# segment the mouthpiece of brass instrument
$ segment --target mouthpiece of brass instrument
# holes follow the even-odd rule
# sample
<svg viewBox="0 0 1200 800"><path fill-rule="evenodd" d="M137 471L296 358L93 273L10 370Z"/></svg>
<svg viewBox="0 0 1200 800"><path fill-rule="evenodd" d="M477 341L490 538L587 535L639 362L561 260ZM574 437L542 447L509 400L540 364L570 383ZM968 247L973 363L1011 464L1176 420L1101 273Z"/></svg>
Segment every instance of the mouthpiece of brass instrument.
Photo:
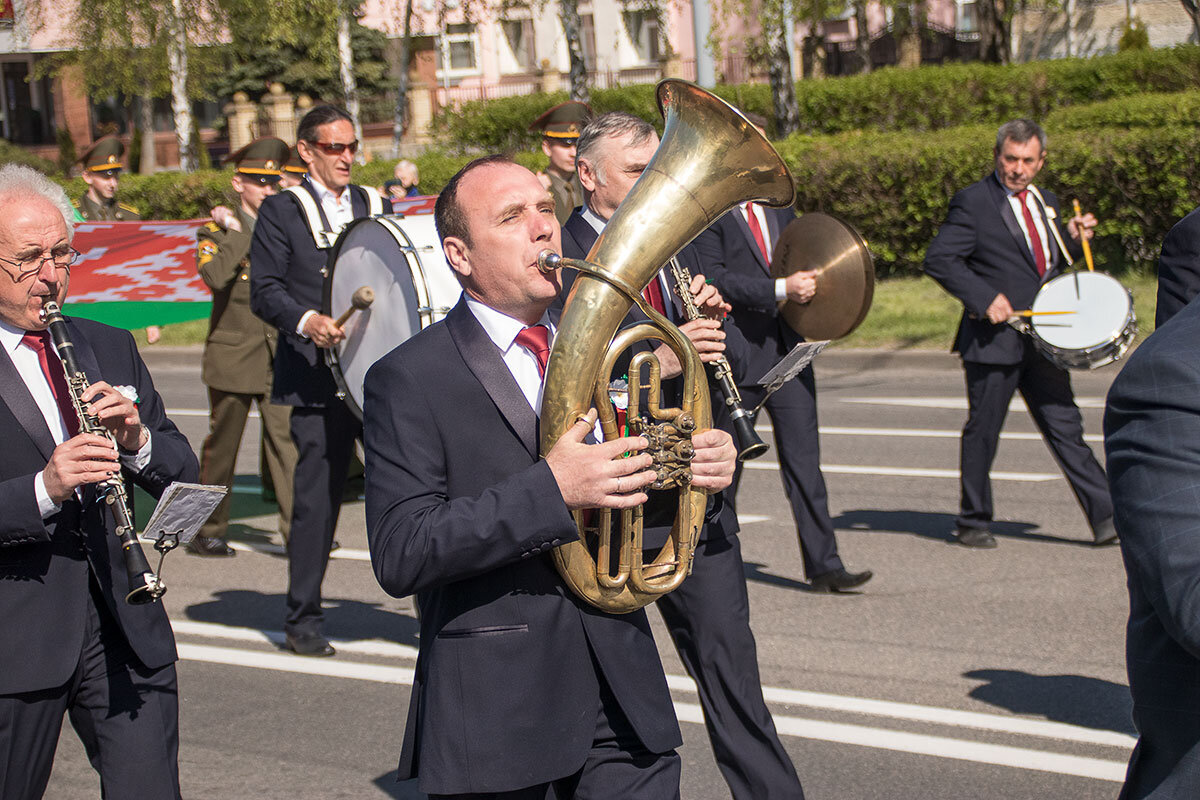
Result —
<svg viewBox="0 0 1200 800"><path fill-rule="evenodd" d="M541 252L538 257L537 263L538 269L544 273L549 273L558 269L562 259L561 255L548 249Z"/></svg>

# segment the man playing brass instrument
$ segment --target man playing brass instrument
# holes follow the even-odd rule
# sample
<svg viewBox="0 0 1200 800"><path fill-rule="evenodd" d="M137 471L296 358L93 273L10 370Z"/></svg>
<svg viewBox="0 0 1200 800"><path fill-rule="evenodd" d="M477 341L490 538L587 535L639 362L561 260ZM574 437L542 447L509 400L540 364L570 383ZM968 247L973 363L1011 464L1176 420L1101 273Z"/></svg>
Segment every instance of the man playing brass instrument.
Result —
<svg viewBox="0 0 1200 800"><path fill-rule="evenodd" d="M73 209L62 190L33 169L12 165L0 168L0 304L0 424L6 453L0 468L0 704L0 798L40 798L46 789L64 714L68 715L100 777L102 795L113 798L178 798L176 653L170 625L161 603L129 604L123 600L131 586L111 514L94 486L126 468L141 487L158 496L173 481L196 482L199 468L187 441L164 414L163 406L129 333L79 318L65 321L78 363L91 382L78 398L115 438L79 432L79 417L57 353L50 342L42 312L47 303L64 301L77 252L71 246Z"/></svg>
<svg viewBox="0 0 1200 800"><path fill-rule="evenodd" d="M566 432L544 459L538 456L537 429L545 364L556 329L548 310L560 289L559 273L538 270L538 254L561 249L553 199L532 172L500 156L475 160L453 177L439 197L435 215L445 254L464 289L463 298L445 319L418 333L373 365L365 380L366 510L372 563L381 586L394 597L416 593L421 625L420 648L399 770L400 780L415 777L430 796L678 798L680 735L660 661L644 610L614 616L593 608L568 590L550 558L550 549L579 537L571 509L633 507L648 499L643 490L654 477L644 437L628 437L600 444L584 443L595 419L594 411ZM728 434L709 430L695 433L694 485L716 492L729 484L735 452Z"/></svg>

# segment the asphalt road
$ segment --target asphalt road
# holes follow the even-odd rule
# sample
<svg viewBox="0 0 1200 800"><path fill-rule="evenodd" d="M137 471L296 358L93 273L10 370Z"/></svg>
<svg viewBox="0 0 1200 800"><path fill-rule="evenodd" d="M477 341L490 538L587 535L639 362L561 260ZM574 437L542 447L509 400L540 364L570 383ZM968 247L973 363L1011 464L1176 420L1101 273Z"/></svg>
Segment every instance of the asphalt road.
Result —
<svg viewBox="0 0 1200 800"><path fill-rule="evenodd" d="M1092 549L1084 517L1019 400L1010 414L994 472L999 549L976 552L948 543L958 500L958 432L965 417L962 375L955 358L939 353L834 352L818 357L822 457L843 558L851 569L871 568L877 574L861 594L834 596L807 592L790 515L769 453L742 481L743 547L764 690L809 798L816 800L1006 798L1077 800L1115 797L1134 738L1122 650L1127 601L1119 549ZM181 773L186 798L420 798L414 785L394 781L415 656L417 625L410 600L387 597L377 586L368 563L361 500L343 507L338 550L326 578L327 630L340 650L334 659L308 660L280 651L287 563L271 540L276 518L258 494L256 419L239 462L232 537L241 551L235 559L207 560L176 552L166 560L167 606L180 644ZM683 798L707 800L729 796L709 750L695 695L656 616L652 614L684 733ZM197 349L148 349L147 361L174 417L197 449L208 424ZM49 798L95 798L99 784L70 728L63 733ZM1089 437L1099 455L1103 396L1117 367L1074 376Z"/></svg>

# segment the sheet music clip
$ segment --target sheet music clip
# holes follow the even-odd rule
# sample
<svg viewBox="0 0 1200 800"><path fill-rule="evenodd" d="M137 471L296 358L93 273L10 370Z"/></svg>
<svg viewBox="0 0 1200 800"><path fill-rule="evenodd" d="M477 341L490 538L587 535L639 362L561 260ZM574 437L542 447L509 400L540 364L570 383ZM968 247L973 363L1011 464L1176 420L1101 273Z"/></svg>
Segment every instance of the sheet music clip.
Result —
<svg viewBox="0 0 1200 800"><path fill-rule="evenodd" d="M166 489L158 502L152 515L140 538L154 541L156 550L164 554L179 545L186 544L197 535L198 531L229 491L223 486L173 482Z"/></svg>
<svg viewBox="0 0 1200 800"><path fill-rule="evenodd" d="M751 415L757 414L770 396L787 382L803 371L831 340L809 341L799 343L758 381L758 384L767 387L764 397L751 413Z"/></svg>

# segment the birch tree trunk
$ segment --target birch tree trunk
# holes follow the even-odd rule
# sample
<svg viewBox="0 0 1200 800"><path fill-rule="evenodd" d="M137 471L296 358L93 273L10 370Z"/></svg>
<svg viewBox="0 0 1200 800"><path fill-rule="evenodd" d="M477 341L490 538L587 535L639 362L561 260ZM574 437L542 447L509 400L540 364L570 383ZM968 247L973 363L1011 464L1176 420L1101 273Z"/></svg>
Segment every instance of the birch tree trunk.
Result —
<svg viewBox="0 0 1200 800"><path fill-rule="evenodd" d="M578 9L577 0L559 0L561 22L566 40L569 59L569 91L571 99L585 103L590 103L590 88L588 84L587 70L582 47L582 24Z"/></svg>
<svg viewBox="0 0 1200 800"><path fill-rule="evenodd" d="M870 52L870 34L866 0L856 0L853 5L855 17L856 31L856 51L861 61L861 73L871 73L873 67Z"/></svg>
<svg viewBox="0 0 1200 800"><path fill-rule="evenodd" d="M183 0L171 0L168 21L169 39L167 48L168 66L170 76L173 118L179 153L180 169L187 174L196 169L195 144L192 139L193 122L186 89L188 77L187 33L183 24L184 17Z"/></svg>
<svg viewBox="0 0 1200 800"><path fill-rule="evenodd" d="M143 95L138 102L139 125L141 138L141 152L138 172L143 175L153 174L157 169L155 141L156 140L154 123L153 102L152 98Z"/></svg>
<svg viewBox="0 0 1200 800"><path fill-rule="evenodd" d="M770 9L765 33L767 40L769 62L768 75L774 101L774 111L777 137L783 138L799 130L799 114L792 67L790 27L791 16L785 10L783 2L777 5L771 3L765 10Z"/></svg>
<svg viewBox="0 0 1200 800"><path fill-rule="evenodd" d="M351 11L348 3L342 3L338 21L337 44L340 72L347 112L352 118L355 138L360 142L360 147L355 161L360 164L365 162L365 149L361 145L363 136L360 119L360 112L357 85L353 69L353 52L351 46Z"/></svg>
<svg viewBox="0 0 1200 800"><path fill-rule="evenodd" d="M392 157L399 158L402 138L410 119L408 107L408 94L410 86L409 63L411 56L411 20L413 8L413 0L406 0L404 19L404 31L401 43L399 57L400 64L396 90L396 101L393 118Z"/></svg>

